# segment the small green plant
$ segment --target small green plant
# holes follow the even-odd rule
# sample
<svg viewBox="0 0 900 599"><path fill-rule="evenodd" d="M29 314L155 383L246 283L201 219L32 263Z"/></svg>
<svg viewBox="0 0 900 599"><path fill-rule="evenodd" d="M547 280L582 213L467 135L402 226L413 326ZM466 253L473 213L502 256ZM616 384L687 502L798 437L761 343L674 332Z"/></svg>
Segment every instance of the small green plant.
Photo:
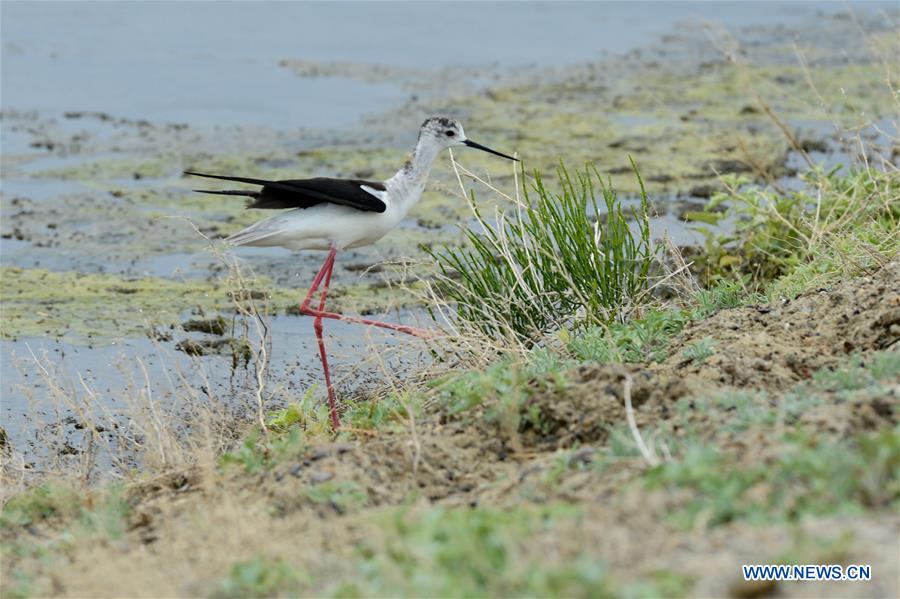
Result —
<svg viewBox="0 0 900 599"><path fill-rule="evenodd" d="M874 433L861 435L841 442L824 441L802 432L784 437L781 453L765 462L747 464L735 456L717 451L712 446L702 443L691 443L680 458L654 468L645 475L645 483L652 488L678 488L691 490L690 498L684 507L672 514L679 524L692 528L699 521L713 527L739 519L757 523L786 520L795 521L807 514L825 514L837 512L858 512L867 507L884 507L897 503L900 498L900 441L896 430L886 429Z"/></svg>
<svg viewBox="0 0 900 599"><path fill-rule="evenodd" d="M765 291L771 296L795 295L813 284L826 284L843 274L862 272L890 261L900 253L900 200L900 173L895 169L856 168L845 171L841 165L829 170L817 166L799 176L806 186L799 191L782 192L775 189L754 187L747 177L731 175L721 177L728 191L713 195L704 212L691 215L695 221L710 224L725 220L730 223L728 231L723 233L707 228L701 228L707 239L701 270L712 279L719 277L742 279L750 289Z"/></svg>
<svg viewBox="0 0 900 599"><path fill-rule="evenodd" d="M864 363L862 356L855 356L847 363L833 370L822 369L814 374L813 381L817 388L842 392L850 392L868 388L875 386L882 381L890 381L900 376L900 352L885 351L872 354L866 358Z"/></svg>
<svg viewBox="0 0 900 599"><path fill-rule="evenodd" d="M640 300L647 288L647 275L655 254L650 234L648 201L636 166L632 163L641 188L640 206L633 214L638 226L634 230L609 182L591 165L573 179L563 165L558 170L560 193L549 192L537 172L530 194L527 185L523 186L524 204L516 207L513 216L499 212L494 223L480 216L472 198L472 205L481 230L463 229L469 245L459 248L448 247L440 251L425 250L434 258L441 272L441 288L447 298L456 304L460 320L491 337L513 338L520 343L531 345L548 333L559 328L580 329L613 322ZM604 216L597 198L602 197Z"/></svg>
<svg viewBox="0 0 900 599"><path fill-rule="evenodd" d="M265 424L272 430L277 431L283 431L288 429L294 425L303 421L304 419L300 406L297 404L291 404L286 407L270 413Z"/></svg>
<svg viewBox="0 0 900 599"><path fill-rule="evenodd" d="M246 473L254 473L262 471L271 467L287 457L299 454L305 447L303 434L300 429L295 427L284 433L271 432L268 444L262 439L259 429L252 430L237 449L225 453L218 459L221 466L236 464L242 466Z"/></svg>
<svg viewBox="0 0 900 599"><path fill-rule="evenodd" d="M714 340L710 337L704 337L704 338L686 347L682 352L683 357L688 360L698 363L702 363L708 358L715 354L714 345Z"/></svg>
<svg viewBox="0 0 900 599"><path fill-rule="evenodd" d="M722 428L727 431L734 432L745 430L754 427L763 427L770 426L778 420L778 412L770 406L766 394L762 392L743 390L722 391L712 402L716 407L729 413L728 417Z"/></svg>
<svg viewBox="0 0 900 599"><path fill-rule="evenodd" d="M240 464L247 473L254 473L263 470L266 464L266 455L259 441L260 434L257 430L253 430L243 441L238 448L232 451L224 453L219 459L220 465Z"/></svg>
<svg viewBox="0 0 900 599"><path fill-rule="evenodd" d="M3 507L0 517L0 529L10 526L21 526L33 524L52 517L70 517L80 512L82 501L81 496L75 489L59 484L47 482L31 488L21 494L11 497Z"/></svg>
<svg viewBox="0 0 900 599"><path fill-rule="evenodd" d="M884 351L873 354L869 357L868 368L874 380L879 382L886 381L900 377L900 352L894 351Z"/></svg>
<svg viewBox="0 0 900 599"><path fill-rule="evenodd" d="M341 512L363 505L368 498L365 492L353 481L328 481L311 486L305 490L306 496L315 503L330 505Z"/></svg>
<svg viewBox="0 0 900 599"><path fill-rule="evenodd" d="M748 293L747 288L750 281L750 275L746 275L738 279L721 279L713 286L708 289L700 289L695 297L696 305L692 314L693 318L698 320L706 318L722 309L737 307L753 302L764 303L766 298L758 294Z"/></svg>
<svg viewBox="0 0 900 599"><path fill-rule="evenodd" d="M266 597L283 596L299 586L301 578L290 565L280 560L270 560L260 557L250 560L237 563L232 567L228 576L221 581L211 595L217 599L223 599L251 597Z"/></svg>
<svg viewBox="0 0 900 599"><path fill-rule="evenodd" d="M695 578L682 572L665 569L659 569L647 573L648 580L644 582L633 583L625 587L621 595L628 598L642 598L683 597L691 595L691 591L695 583Z"/></svg>
<svg viewBox="0 0 900 599"><path fill-rule="evenodd" d="M516 430L520 422L529 424L540 431L543 425L538 412L524 407L530 394L538 390L563 390L568 384L565 374L565 367L576 365L559 359L552 361L559 367L548 371L548 359L544 353L539 351L536 365L529 362L522 364L511 358L505 358L482 372L474 370L447 376L433 383L439 401L445 406L448 414L457 415L481 406L485 407L484 419L507 425L507 430Z"/></svg>
<svg viewBox="0 0 900 599"><path fill-rule="evenodd" d="M3 593L4 597L10 597L14 599L24 599L37 596L48 596L52 593L48 591L39 591L34 579L29 574L16 570L12 570L10 577L11 580L7 580L3 586Z"/></svg>
<svg viewBox="0 0 900 599"><path fill-rule="evenodd" d="M131 507L125 498L122 486L114 483L100 497L93 502L92 509L83 509L80 516L80 523L88 532L98 532L111 539L119 539L128 531L128 518L131 512Z"/></svg>
<svg viewBox="0 0 900 599"><path fill-rule="evenodd" d="M360 571L363 575L337 589L334 594L340 596L424 596L433 597L532 596L578 596L607 597L616 596L617 588L603 563L589 555L548 561L547 556L535 547L536 539L556 526L573 526L578 513L569 507L536 508L518 508L503 510L481 508L467 509L431 509L415 514L397 510L383 526L386 537L377 545L367 540L360 548Z"/></svg>
<svg viewBox="0 0 900 599"><path fill-rule="evenodd" d="M310 434L331 432L330 422L327 404L318 400L315 396L316 385L312 385L304 394L298 402L290 404L287 407L270 412L266 419L266 424L269 429L277 433L283 433L293 428L298 427Z"/></svg>
<svg viewBox="0 0 900 599"><path fill-rule="evenodd" d="M391 393L384 397L374 397L353 403L348 409L346 419L354 429L364 429L375 430L391 424L404 423L410 416L410 409L417 418L420 414L422 397L414 392L403 392Z"/></svg>
<svg viewBox="0 0 900 599"><path fill-rule="evenodd" d="M625 323L616 323L608 327L593 327L572 338L567 345L568 351L579 360L588 362L593 361L604 363L613 362L660 362L668 356L668 348L671 338L680 331L689 320L679 311L663 311L651 310L643 318L629 321Z"/></svg>

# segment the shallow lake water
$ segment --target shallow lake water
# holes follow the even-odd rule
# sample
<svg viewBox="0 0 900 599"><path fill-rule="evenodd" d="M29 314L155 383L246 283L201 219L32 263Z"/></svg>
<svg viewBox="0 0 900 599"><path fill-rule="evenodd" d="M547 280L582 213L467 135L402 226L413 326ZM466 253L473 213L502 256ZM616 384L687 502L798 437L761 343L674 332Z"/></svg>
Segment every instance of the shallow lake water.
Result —
<svg viewBox="0 0 900 599"><path fill-rule="evenodd" d="M346 62L424 69L458 66L495 66L506 67L562 65L594 60L605 54L622 54L656 40L685 21L709 20L729 28L757 25L795 25L819 13L840 12L844 4L832 2L799 2L709 3L704 2L576 3L429 3L147 2L3 2L3 109L53 111L104 111L118 116L155 121L188 122L195 126L259 125L279 128L352 126L360 116L403 100L406 94L398 86L330 76L300 78L278 65L281 59ZM857 3L857 9L887 7L890 3Z"/></svg>

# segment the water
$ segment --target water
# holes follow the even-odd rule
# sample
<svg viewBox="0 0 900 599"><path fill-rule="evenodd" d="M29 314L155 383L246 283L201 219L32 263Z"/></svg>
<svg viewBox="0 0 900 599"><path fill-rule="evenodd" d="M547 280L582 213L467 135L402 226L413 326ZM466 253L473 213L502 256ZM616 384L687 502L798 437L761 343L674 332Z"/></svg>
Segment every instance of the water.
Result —
<svg viewBox="0 0 900 599"><path fill-rule="evenodd" d="M795 25L821 12L832 13L847 9L842 2L709 3L701 2L615 3L380 3L192 2L2 2L2 108L54 112L77 110L101 111L125 117L162 122L187 122L195 126L260 125L275 127L338 127L352 125L362 114L385 109L408 96L396 83L362 82L339 77L303 78L278 65L287 58L435 69L451 66L554 66L590 61L607 53L620 54L654 41L686 20L708 19L730 28L761 24ZM853 3L854 10L873 10L891 3Z"/></svg>
<svg viewBox="0 0 900 599"><path fill-rule="evenodd" d="M175 331L171 340L156 343L146 338L120 339L111 344L94 347L36 338L0 343L0 379L3 383L0 421L12 445L28 463L38 466L59 448L44 440L50 438L81 449L83 414L90 415L107 430L103 434L113 441L113 426L126 427L134 410L147 409L151 397L157 410L173 417L196 408L199 401L212 410L233 410L243 418L254 413L256 381L253 362L234 366L231 355L192 357L173 349L176 343L185 339L202 340L208 335ZM375 329L366 329L350 323L326 321L325 334L331 371L338 393L345 398L383 384L385 380L400 381L407 375L428 365L432 360L424 345ZM272 410L300 400L311 389L324 393L316 342L309 319L275 315L269 319L270 347L280 350L270 354L265 395L266 408ZM389 317L415 324L421 315L400 312ZM98 456L101 468L109 465L109 455ZM41 376L45 367L53 376ZM52 389L61 389L65 399Z"/></svg>

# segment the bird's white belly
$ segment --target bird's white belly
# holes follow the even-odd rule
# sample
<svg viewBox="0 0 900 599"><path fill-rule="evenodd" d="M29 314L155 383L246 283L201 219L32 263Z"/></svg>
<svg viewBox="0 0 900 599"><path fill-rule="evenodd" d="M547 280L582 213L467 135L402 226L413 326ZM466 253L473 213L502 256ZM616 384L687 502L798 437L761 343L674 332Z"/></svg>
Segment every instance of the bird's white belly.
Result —
<svg viewBox="0 0 900 599"><path fill-rule="evenodd" d="M266 245L277 245L295 250L313 249L318 250L328 250L333 246L340 250L357 247L373 243L391 231L399 222L402 216L394 214L389 210L384 213L365 212L352 208L331 204L320 204L310 208L294 210L274 217L268 221L276 230L272 235L260 240Z"/></svg>

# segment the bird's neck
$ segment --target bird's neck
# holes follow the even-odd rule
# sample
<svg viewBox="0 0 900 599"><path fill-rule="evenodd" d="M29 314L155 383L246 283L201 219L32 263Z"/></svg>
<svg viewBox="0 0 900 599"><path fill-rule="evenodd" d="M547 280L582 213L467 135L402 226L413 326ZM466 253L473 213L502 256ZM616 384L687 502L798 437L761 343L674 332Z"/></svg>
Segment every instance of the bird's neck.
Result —
<svg viewBox="0 0 900 599"><path fill-rule="evenodd" d="M398 204L393 207L398 214L405 214L420 198L432 166L442 148L439 147L420 138L411 156L404 165L388 182L396 191L395 197Z"/></svg>
<svg viewBox="0 0 900 599"><path fill-rule="evenodd" d="M410 159L406 163L401 170L405 177L409 179L424 182L427 178L431 168L442 148L438 147L434 143L430 143L426 137L420 137Z"/></svg>

